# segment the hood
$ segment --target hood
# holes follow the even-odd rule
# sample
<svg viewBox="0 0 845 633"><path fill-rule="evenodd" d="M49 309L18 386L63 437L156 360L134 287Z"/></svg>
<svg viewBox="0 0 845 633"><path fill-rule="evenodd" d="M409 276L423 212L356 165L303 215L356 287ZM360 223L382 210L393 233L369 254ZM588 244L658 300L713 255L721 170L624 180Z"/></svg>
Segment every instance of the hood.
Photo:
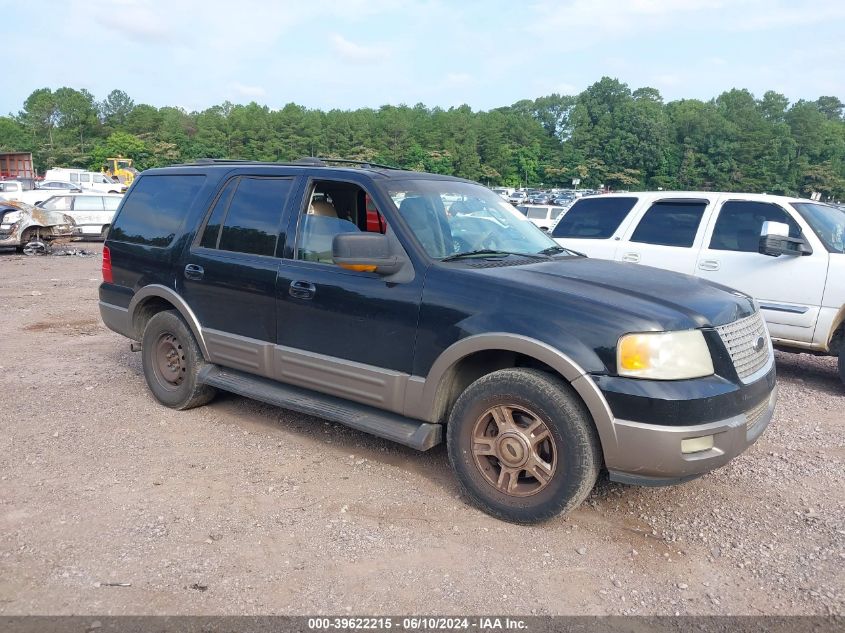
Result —
<svg viewBox="0 0 845 633"><path fill-rule="evenodd" d="M21 229L31 226L40 226L47 227L61 225L68 225L70 228L67 234L72 234L75 226L75 222L73 218L61 211L49 210L18 201L2 201L2 211L20 211L22 214L21 219L18 223Z"/></svg>
<svg viewBox="0 0 845 633"><path fill-rule="evenodd" d="M518 266L501 266L471 269L473 273L495 277L504 281L515 290L523 289L543 298L549 303L576 304L583 317L588 320L592 310L597 318L606 318L610 309L618 319L628 321L634 331L665 330L680 330L723 325L753 314L755 310L753 299L741 292L691 276L641 265L578 257Z"/></svg>

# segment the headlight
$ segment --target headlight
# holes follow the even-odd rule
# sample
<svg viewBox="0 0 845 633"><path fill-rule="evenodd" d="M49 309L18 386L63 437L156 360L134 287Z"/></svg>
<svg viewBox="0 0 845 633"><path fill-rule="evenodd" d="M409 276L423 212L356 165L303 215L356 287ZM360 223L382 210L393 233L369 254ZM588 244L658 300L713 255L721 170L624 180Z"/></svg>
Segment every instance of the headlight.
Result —
<svg viewBox="0 0 845 633"><path fill-rule="evenodd" d="M685 331L641 333L623 335L619 340L617 348L617 371L619 375L637 378L644 378L662 380L679 380L707 376L714 373L711 355L703 335L698 329Z"/></svg>
<svg viewBox="0 0 845 633"><path fill-rule="evenodd" d="M20 221L22 215L20 211L13 211L9 212L2 216L2 222L5 226L5 224L14 224Z"/></svg>

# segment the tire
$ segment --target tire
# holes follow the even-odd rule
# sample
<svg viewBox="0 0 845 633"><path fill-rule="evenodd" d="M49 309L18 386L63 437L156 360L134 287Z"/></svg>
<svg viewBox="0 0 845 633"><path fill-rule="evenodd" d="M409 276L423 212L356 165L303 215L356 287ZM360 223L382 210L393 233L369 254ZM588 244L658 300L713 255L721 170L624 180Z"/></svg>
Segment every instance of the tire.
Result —
<svg viewBox="0 0 845 633"><path fill-rule="evenodd" d="M206 364L191 331L175 309L156 313L148 322L143 332L142 345L142 363L144 375L149 388L157 400L164 405L180 411L203 405L212 400L217 391L213 388L198 382L198 373Z"/></svg>
<svg viewBox="0 0 845 633"><path fill-rule="evenodd" d="M569 513L585 499L595 484L602 464L599 437L586 407L570 386L560 378L540 370L515 368L496 371L475 381L460 395L451 412L446 430L449 459L464 493L473 503L492 516L511 522L529 524L547 520L561 513Z"/></svg>
<svg viewBox="0 0 845 633"><path fill-rule="evenodd" d="M839 375L842 382L845 383L845 345L840 345L840 348L838 358L838 365Z"/></svg>

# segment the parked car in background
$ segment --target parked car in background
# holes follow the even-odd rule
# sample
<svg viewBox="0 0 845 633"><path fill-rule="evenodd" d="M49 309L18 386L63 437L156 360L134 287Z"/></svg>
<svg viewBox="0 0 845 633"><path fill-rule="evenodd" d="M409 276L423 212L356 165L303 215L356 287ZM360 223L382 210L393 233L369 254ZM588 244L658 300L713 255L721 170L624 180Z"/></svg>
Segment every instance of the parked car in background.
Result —
<svg viewBox="0 0 845 633"><path fill-rule="evenodd" d="M83 191L81 187L68 181L47 180L37 183L36 188L43 190L48 190L56 192L67 192L80 193Z"/></svg>
<svg viewBox="0 0 845 633"><path fill-rule="evenodd" d="M507 200L511 194L515 191L513 188L503 187L492 187L491 190L498 195L504 199Z"/></svg>
<svg viewBox="0 0 845 633"><path fill-rule="evenodd" d="M41 206L47 210L56 211L61 211L72 217L79 228L83 237L105 239L115 213L123 197L119 194L97 194L89 192L85 193L64 194L51 197L43 202Z"/></svg>
<svg viewBox="0 0 845 633"><path fill-rule="evenodd" d="M45 180L55 180L68 181L80 187L85 190L92 190L105 193L122 193L126 191L126 185L114 180L106 174L74 168L52 168L45 173Z"/></svg>
<svg viewBox="0 0 845 633"><path fill-rule="evenodd" d="M560 214L564 211L563 207L551 205L522 204L515 207L533 223L544 231L548 231L554 224Z"/></svg>
<svg viewBox="0 0 845 633"><path fill-rule="evenodd" d="M535 192L529 196L528 201L529 204L538 205L546 205L551 203L553 199L550 193L544 192Z"/></svg>
<svg viewBox="0 0 845 633"><path fill-rule="evenodd" d="M527 202L527 193L524 191L520 191L518 190L513 192L509 195L507 200L512 204L516 205L522 203Z"/></svg>
<svg viewBox="0 0 845 633"><path fill-rule="evenodd" d="M553 228L552 235L559 244L599 258L636 263L693 275L749 293L758 301L776 346L785 350L839 356L839 375L845 383L844 327L845 321L845 212L830 205L805 199L755 194L697 192L643 192L585 197L575 203Z"/></svg>
<svg viewBox="0 0 845 633"><path fill-rule="evenodd" d="M7 200L17 200L23 192L29 189L21 181L15 180L2 180L0 183L0 199Z"/></svg>
<svg viewBox="0 0 845 633"><path fill-rule="evenodd" d="M77 236L77 229L73 219L67 214L57 211L46 210L20 201L5 201L0 201L0 247L13 247L22 252L29 242L38 242L43 245L59 239L72 239Z"/></svg>

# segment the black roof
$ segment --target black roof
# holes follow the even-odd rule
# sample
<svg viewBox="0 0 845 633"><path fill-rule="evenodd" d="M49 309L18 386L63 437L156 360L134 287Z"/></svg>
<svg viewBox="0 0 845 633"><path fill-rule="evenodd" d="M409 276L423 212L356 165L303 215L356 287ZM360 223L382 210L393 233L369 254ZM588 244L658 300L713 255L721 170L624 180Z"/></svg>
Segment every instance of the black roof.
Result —
<svg viewBox="0 0 845 633"><path fill-rule="evenodd" d="M235 167L245 167L249 166L299 168L304 170L325 169L334 172L352 172L359 173L364 170L373 176L392 180L419 179L446 180L462 182L473 182L465 179L446 175L406 170L399 168L367 161L316 157L307 157L290 162L254 161L253 160L200 158L193 162L146 170L151 173L155 173L180 168L199 168L210 171L229 170Z"/></svg>

